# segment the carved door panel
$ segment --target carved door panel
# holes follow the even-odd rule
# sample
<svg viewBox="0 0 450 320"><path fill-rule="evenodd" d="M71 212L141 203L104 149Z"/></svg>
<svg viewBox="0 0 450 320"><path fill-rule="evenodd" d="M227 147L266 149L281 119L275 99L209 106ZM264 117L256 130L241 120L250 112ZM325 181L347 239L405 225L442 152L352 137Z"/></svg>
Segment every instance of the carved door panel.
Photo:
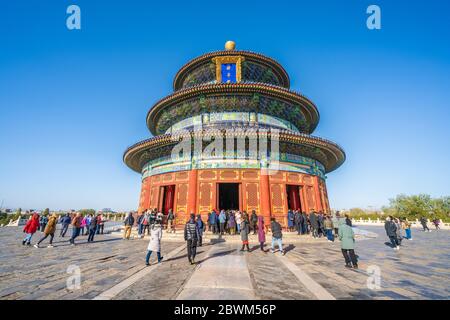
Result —
<svg viewBox="0 0 450 320"><path fill-rule="evenodd" d="M213 208L212 206L214 199L213 200L214 183L210 182L200 182L199 185L198 199L198 203L199 213L203 215L211 212Z"/></svg>
<svg viewBox="0 0 450 320"><path fill-rule="evenodd" d="M260 210L259 205L260 201L259 184L255 182L250 182L252 183L245 183L243 184L244 188L244 195L243 199L244 205L244 210L245 210L250 214L254 209L258 215L260 214Z"/></svg>
<svg viewBox="0 0 450 320"><path fill-rule="evenodd" d="M187 211L187 204L188 188L188 184L186 183L181 183L183 184L178 184L176 198L176 216L175 223L178 224L184 224L187 220L189 214Z"/></svg>
<svg viewBox="0 0 450 320"><path fill-rule="evenodd" d="M272 212L272 216L274 216L277 220L279 222L283 225L286 225L287 219L286 197L285 194L286 194L284 184L271 184L271 196Z"/></svg>

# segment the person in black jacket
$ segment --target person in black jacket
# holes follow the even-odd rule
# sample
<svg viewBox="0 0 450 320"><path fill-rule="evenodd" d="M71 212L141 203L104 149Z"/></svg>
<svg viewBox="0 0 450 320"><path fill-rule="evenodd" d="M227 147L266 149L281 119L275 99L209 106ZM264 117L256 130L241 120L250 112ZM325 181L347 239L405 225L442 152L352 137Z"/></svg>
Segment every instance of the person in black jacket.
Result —
<svg viewBox="0 0 450 320"><path fill-rule="evenodd" d="M346 213L345 218L345 223L351 227L352 227L352 222L348 215Z"/></svg>
<svg viewBox="0 0 450 320"><path fill-rule="evenodd" d="M255 235L257 231L257 227L258 217L255 211L256 210L252 210L251 219L250 217L251 222L250 220L252 231L253 229L253 234Z"/></svg>
<svg viewBox="0 0 450 320"><path fill-rule="evenodd" d="M97 213L97 215L92 217L88 226L87 227L89 231L89 234L87 242L93 242L97 227L97 223L98 219L96 218L100 215Z"/></svg>
<svg viewBox="0 0 450 320"><path fill-rule="evenodd" d="M393 223L393 218L394 217L390 216L386 218L385 223L385 229L386 233L390 240L392 245L393 249L397 250L401 249L399 247L399 244L397 236L397 228L394 222Z"/></svg>
<svg viewBox="0 0 450 320"><path fill-rule="evenodd" d="M427 225L427 219L425 217L421 217L420 220L421 225L422 223L423 230L424 232L429 231L427 232L431 232Z"/></svg>
<svg viewBox="0 0 450 320"><path fill-rule="evenodd" d="M301 226L302 232L301 230L302 235L307 234L308 232L308 217L306 213L307 212L302 212L301 217Z"/></svg>
<svg viewBox="0 0 450 320"><path fill-rule="evenodd" d="M324 223L324 217L322 212L319 212L317 216L318 222L318 231L319 237L324 236L325 236Z"/></svg>
<svg viewBox="0 0 450 320"><path fill-rule="evenodd" d="M298 235L300 235L302 231L301 222L302 218L301 214L297 209L294 213L294 223L296 231L297 231Z"/></svg>
<svg viewBox="0 0 450 320"><path fill-rule="evenodd" d="M202 218L200 214L198 214L197 217L196 223L198 228L199 234L198 246L202 247L202 239L204 228L204 224Z"/></svg>
<svg viewBox="0 0 450 320"><path fill-rule="evenodd" d="M149 219L149 224L150 226L154 224L155 224L157 216L157 210L156 208L150 212Z"/></svg>
<svg viewBox="0 0 450 320"><path fill-rule="evenodd" d="M316 214L313 210L309 215L310 224L312 229L312 236L315 238L319 237L318 236L318 227L319 229L318 219Z"/></svg>
<svg viewBox="0 0 450 320"><path fill-rule="evenodd" d="M272 217L271 220L272 241L271 248L271 252L275 254L275 241L276 243L277 241L279 250L283 256L285 253L284 249L283 251L282 240L282 228L280 224L278 223L274 217Z"/></svg>
<svg viewBox="0 0 450 320"><path fill-rule="evenodd" d="M137 225L138 235L140 238L143 237L143 225L144 217L144 213L143 213L139 215L138 214L137 221Z"/></svg>
<svg viewBox="0 0 450 320"><path fill-rule="evenodd" d="M62 228L60 233L60 237L64 237L66 233L71 222L71 218L69 213L66 214L66 215L62 217L60 221L62 225Z"/></svg>
<svg viewBox="0 0 450 320"><path fill-rule="evenodd" d="M190 216L190 220L186 223L184 230L184 238L186 242L187 240L187 252L189 263L194 265L195 261L197 242L200 236L199 235L199 231L198 226L195 220L195 214L191 214Z"/></svg>

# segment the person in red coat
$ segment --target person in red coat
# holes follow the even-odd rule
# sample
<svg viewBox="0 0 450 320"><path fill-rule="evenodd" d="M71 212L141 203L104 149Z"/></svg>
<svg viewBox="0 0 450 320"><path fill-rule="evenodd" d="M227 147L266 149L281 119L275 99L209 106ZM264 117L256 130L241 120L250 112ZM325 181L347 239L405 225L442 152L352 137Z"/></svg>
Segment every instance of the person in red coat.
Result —
<svg viewBox="0 0 450 320"><path fill-rule="evenodd" d="M26 245L31 245L31 239L33 235L37 230L40 224L39 223L39 215L35 213L34 213L31 218L31 219L28 220L23 230L24 233L26 233L26 236L22 242L23 245L28 244Z"/></svg>

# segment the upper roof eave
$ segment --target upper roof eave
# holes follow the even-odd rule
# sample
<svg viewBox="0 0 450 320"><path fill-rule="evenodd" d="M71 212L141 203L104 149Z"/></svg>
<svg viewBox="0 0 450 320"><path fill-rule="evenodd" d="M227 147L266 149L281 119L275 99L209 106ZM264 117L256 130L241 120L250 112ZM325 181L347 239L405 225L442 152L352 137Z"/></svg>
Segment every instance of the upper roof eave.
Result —
<svg viewBox="0 0 450 320"><path fill-rule="evenodd" d="M267 56L255 52L243 50L221 50L219 51L215 51L203 54L191 60L181 67L175 76L173 83L173 88L175 91L181 89L181 83L187 71L196 67L217 56L222 56L237 55L244 56L247 60L251 60L259 62L267 65L272 67L277 74L277 75L283 83L283 87L290 88L290 80L288 74L281 64L280 64L275 60Z"/></svg>

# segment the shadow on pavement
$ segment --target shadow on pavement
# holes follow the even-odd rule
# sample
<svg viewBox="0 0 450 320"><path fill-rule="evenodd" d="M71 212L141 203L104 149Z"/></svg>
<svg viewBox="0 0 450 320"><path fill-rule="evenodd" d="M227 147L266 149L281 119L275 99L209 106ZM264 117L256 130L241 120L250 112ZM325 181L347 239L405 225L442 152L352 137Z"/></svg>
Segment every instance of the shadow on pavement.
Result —
<svg viewBox="0 0 450 320"><path fill-rule="evenodd" d="M201 260L197 261L197 263L201 263L206 261L212 258L218 257L221 256L227 255L236 251L235 249L231 249L233 250L221 251L208 256L205 258Z"/></svg>
<svg viewBox="0 0 450 320"><path fill-rule="evenodd" d="M67 240L59 241L54 241L53 244L55 244L55 248L57 243L57 247L70 246L72 245L69 243L69 239ZM121 238L110 238L112 239L95 240L91 243L96 243L109 242L113 241L122 240ZM79 241L75 240L75 244L76 246L81 245L86 245L91 244L85 240Z"/></svg>
<svg viewBox="0 0 450 320"><path fill-rule="evenodd" d="M295 248L295 246L291 244L290 244L284 249L285 253L287 253Z"/></svg>

